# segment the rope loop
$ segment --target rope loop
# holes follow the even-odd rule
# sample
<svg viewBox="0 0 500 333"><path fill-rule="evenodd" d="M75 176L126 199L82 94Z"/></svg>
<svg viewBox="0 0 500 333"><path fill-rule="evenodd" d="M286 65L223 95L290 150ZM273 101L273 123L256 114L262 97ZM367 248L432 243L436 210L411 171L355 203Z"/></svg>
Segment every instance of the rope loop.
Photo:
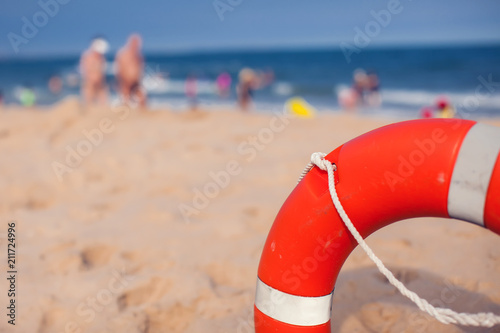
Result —
<svg viewBox="0 0 500 333"><path fill-rule="evenodd" d="M425 300L420 297L414 292L410 290L400 281L393 274L374 253L357 230L345 211L338 197L335 186L334 173L337 169L336 165L325 159L326 154L319 152L311 154L311 161L303 171L299 179L299 183L305 175L315 166L322 170L327 172L330 195L334 205L345 225L355 239L368 256L375 264L379 270L398 291L417 305L419 309L425 312L439 321L445 324L457 324L469 326L492 327L500 323L500 316L490 313L458 313L450 309L435 307Z"/></svg>

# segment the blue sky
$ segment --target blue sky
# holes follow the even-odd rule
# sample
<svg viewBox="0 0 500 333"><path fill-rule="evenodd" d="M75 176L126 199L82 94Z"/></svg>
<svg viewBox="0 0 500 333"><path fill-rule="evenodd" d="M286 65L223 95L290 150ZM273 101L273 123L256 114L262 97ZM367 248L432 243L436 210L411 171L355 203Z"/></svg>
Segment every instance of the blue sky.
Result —
<svg viewBox="0 0 500 333"><path fill-rule="evenodd" d="M87 47L90 37L98 33L106 35L114 50L123 44L130 33L137 32L143 34L145 51L182 51L249 48L310 47L327 47L338 48L341 42L353 43L356 27L364 31L368 23L374 20L370 11L387 10L391 1L359 0L185 0L137 1L126 0L114 1L92 0L0 0L0 57L32 56L42 54L74 54ZM389 45L485 43L500 43L500 0L401 0L398 8L402 8L400 13L392 14L389 23L370 39L370 47ZM31 36L22 35L23 17L33 24L35 15L41 27ZM46 3L68 2L64 4L58 4L58 12L51 16L43 14L39 1ZM23 42L16 45L19 53L15 53L8 34L23 37ZM219 4L220 11L227 9L220 16L213 3Z"/></svg>

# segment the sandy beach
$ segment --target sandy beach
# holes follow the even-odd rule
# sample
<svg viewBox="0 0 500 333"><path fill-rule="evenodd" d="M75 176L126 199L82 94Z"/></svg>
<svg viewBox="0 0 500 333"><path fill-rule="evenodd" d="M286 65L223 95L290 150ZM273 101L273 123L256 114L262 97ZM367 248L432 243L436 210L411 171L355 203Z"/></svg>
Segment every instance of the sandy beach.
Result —
<svg viewBox="0 0 500 333"><path fill-rule="evenodd" d="M390 119L337 113L324 113L313 119L291 118L279 113L239 112L235 110L199 111L194 113L161 111L142 113L122 107L91 110L83 114L77 100L70 98L48 109L28 110L13 107L0 111L0 153L4 162L0 165L2 197L0 204L0 260L6 264L7 223L14 221L16 226L17 315L15 328L6 322L8 279L0 282L2 316L0 332L37 333L87 332L92 333L119 332L135 333L180 332L253 332L253 306L258 263L267 234L280 207L295 185L312 152L328 152L356 136L394 121ZM367 241L388 267L410 288L434 304L465 312L500 312L500 238L491 232L468 223L432 218L398 222L370 236ZM500 327L478 329L442 324L421 312L387 283L364 253L357 248L345 264L335 290L332 319L333 332L500 332ZM500 121L488 120L491 124L500 125Z"/></svg>

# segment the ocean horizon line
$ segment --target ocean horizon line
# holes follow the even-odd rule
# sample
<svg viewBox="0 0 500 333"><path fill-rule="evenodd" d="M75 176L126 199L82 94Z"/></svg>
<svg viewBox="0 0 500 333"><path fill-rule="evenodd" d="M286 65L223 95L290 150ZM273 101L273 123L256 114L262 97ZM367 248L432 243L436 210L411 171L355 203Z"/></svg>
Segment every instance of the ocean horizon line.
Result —
<svg viewBox="0 0 500 333"><path fill-rule="evenodd" d="M312 45L267 46L224 47L208 48L167 48L163 49L155 48L146 49L142 52L146 58L165 57L174 57L212 55L250 54L277 53L295 53L324 52L343 53L339 43L334 45L330 44ZM403 50L450 49L493 48L500 47L500 41L488 41L478 42L472 41L457 43L458 42L406 43L393 43L370 45L363 48L361 52ZM35 52L28 52L22 55L8 56L0 53L0 62L43 60L72 60L81 56L81 51L71 51L69 52L49 52L45 53ZM118 50L118 48L112 48L107 57L114 55Z"/></svg>

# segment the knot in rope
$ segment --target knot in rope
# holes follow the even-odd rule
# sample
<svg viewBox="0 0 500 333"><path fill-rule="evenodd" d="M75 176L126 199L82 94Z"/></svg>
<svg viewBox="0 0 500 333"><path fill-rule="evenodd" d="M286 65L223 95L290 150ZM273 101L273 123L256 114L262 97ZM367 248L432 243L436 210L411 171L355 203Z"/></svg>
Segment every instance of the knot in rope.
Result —
<svg viewBox="0 0 500 333"><path fill-rule="evenodd" d="M316 166L322 170L328 172L329 168L332 168L332 173L337 170L337 167L329 161L325 159L326 155L325 153L320 152L316 152L311 155L311 160L302 172L298 180L298 184L313 167Z"/></svg>
<svg viewBox="0 0 500 333"><path fill-rule="evenodd" d="M311 164L315 165L324 171L328 171L328 164L331 165L331 163L325 159L326 155L325 153L317 152L316 152L311 155Z"/></svg>

